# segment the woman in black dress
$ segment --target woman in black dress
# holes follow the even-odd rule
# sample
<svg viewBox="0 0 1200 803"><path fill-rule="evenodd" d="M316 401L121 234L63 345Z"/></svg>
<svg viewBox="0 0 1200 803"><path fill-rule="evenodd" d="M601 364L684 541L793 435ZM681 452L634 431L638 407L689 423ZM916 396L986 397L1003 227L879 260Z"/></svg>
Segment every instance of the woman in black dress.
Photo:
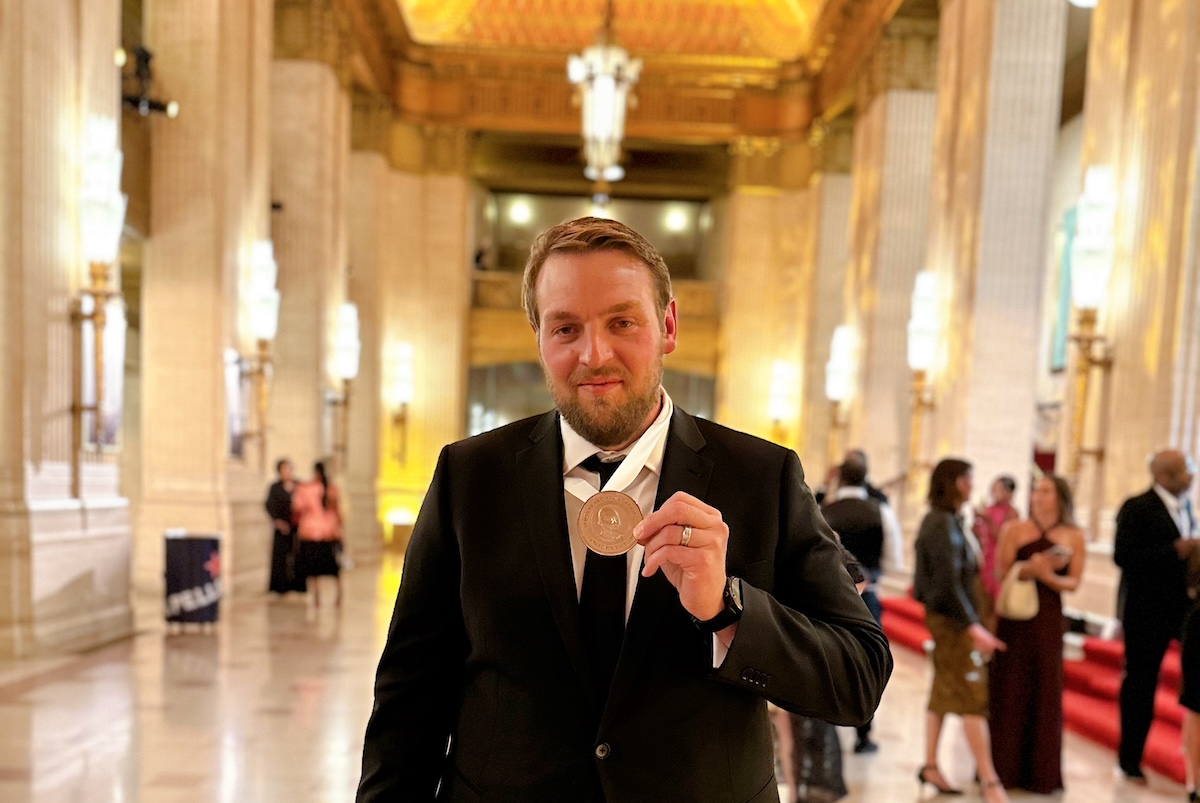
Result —
<svg viewBox="0 0 1200 803"><path fill-rule="evenodd" d="M276 466L279 479L271 485L265 504L265 509L273 521L273 540L269 592L281 594L291 591L305 592L306 588L305 578L294 570L297 550L297 542L293 531L291 501L296 486L292 464L286 459L280 459Z"/></svg>

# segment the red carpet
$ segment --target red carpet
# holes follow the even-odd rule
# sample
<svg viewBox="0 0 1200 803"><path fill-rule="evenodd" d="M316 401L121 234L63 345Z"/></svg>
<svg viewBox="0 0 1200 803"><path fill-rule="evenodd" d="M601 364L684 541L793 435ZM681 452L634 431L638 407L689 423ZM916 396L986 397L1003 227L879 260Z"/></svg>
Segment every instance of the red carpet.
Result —
<svg viewBox="0 0 1200 803"><path fill-rule="evenodd" d="M1066 728L1115 752L1119 737L1119 713L1117 701L1123 663L1123 642L1086 637L1083 644L1084 660L1064 662L1064 723ZM1155 717L1145 749L1143 766L1180 783L1184 783L1184 764L1180 747L1183 709L1178 703L1178 689L1181 672L1178 645L1173 643L1163 662L1155 707ZM909 597L881 598L883 628L891 643L924 653L924 641L931 639L923 623L924 610L922 605Z"/></svg>

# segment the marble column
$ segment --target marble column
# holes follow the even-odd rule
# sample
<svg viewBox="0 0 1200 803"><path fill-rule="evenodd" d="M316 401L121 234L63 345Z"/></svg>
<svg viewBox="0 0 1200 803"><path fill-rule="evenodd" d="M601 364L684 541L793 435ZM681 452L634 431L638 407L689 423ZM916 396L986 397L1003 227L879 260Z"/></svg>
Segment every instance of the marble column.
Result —
<svg viewBox="0 0 1200 803"><path fill-rule="evenodd" d="M809 276L810 313L804 362L802 428L799 452L811 485L818 484L828 469L828 448L831 425L831 403L826 395L825 378L833 331L845 318L845 286L850 254L848 237L852 193L851 156L853 125L847 120L838 120L825 137L820 146L821 162L807 193L808 202L800 234L808 240L801 250L811 265L802 271Z"/></svg>
<svg viewBox="0 0 1200 803"><path fill-rule="evenodd" d="M90 450L83 456L78 496L72 490L72 380L76 365L69 309L87 273L81 252L79 200L88 121L99 117L112 123L114 135L120 106L117 72L111 57L119 41L119 2L102 0L85 5L63 1L6 0L0 4L0 59L4 72L0 118L0 181L5 189L0 207L0 287L6 302L0 313L0 370L5 389L0 456L0 608L0 657L91 647L130 634L133 625L129 594L130 531L127 500L118 496L115 454Z"/></svg>
<svg viewBox="0 0 1200 803"><path fill-rule="evenodd" d="M808 323L811 300L807 290L815 265L805 251L813 246L804 225L811 221L813 200L807 183L812 174L813 154L807 143L782 143L774 139L741 139L731 147L733 188L725 205L725 255L721 289L720 359L717 368L717 420L727 425L794 448L800 441L804 373L802 367L809 331ZM769 405L776 362L786 366L787 386L782 399L782 417L775 420Z"/></svg>
<svg viewBox="0 0 1200 803"><path fill-rule="evenodd" d="M376 559L384 542L376 486L381 457L381 445L389 444L390 412L383 403L386 395L383 383L390 367L382 352L382 282L384 262L403 250L403 244L394 240L394 222L388 218L392 170L388 161L392 108L385 96L359 91L352 96L352 150L349 163L349 187L347 201L348 253L351 267L348 298L358 306L362 347L359 374L354 383L352 409L349 423L347 463L343 477L347 505L346 548L357 562Z"/></svg>
<svg viewBox="0 0 1200 803"><path fill-rule="evenodd" d="M350 103L348 91L347 40L331 2L299 3L290 1L277 3L275 57L271 67L271 151L273 200L282 206L272 218L281 300L278 334L274 346L274 374L269 416L268 451L273 456L291 458L301 478L310 478L314 461L331 458L339 433L341 411L332 403L342 395L341 381L333 375L331 360L339 305L346 300L349 271L346 230L348 169L350 149ZM356 417L360 411L352 405L349 416ZM345 467L334 469L340 477Z"/></svg>
<svg viewBox="0 0 1200 803"><path fill-rule="evenodd" d="M1197 179L1198 110L1200 98L1200 8L1193 3L1163 3L1146 0L1103 0L1094 12L1085 101L1083 167L1111 166L1117 178L1119 203L1115 224L1116 251L1107 302L1100 311L1100 327L1113 345L1110 406L1101 412L1094 394L1091 412L1104 415L1108 434L1097 535L1103 543L1111 540L1112 515L1123 499L1150 485L1145 455L1170 445L1197 454L1200 448L1197 414L1200 391L1200 267L1197 263ZM1086 506L1094 503L1090 493L1082 500Z"/></svg>
<svg viewBox="0 0 1200 803"><path fill-rule="evenodd" d="M400 459L397 434L389 429L380 458L378 495L382 519L403 527L415 519L442 447L466 434L467 341L470 304L472 189L466 176L469 141L465 131L451 128L428 127L419 129L397 122L392 127L390 187L386 197L387 249L381 249L380 353L384 363L382 374L385 398L388 384L394 381L394 361L400 343L412 345L414 397L407 414L406 450ZM390 405L384 405L383 418L390 418Z"/></svg>
<svg viewBox="0 0 1200 803"><path fill-rule="evenodd" d="M253 241L267 236L265 120L259 109L267 103L265 77L272 8L270 2L198 4L185 0L157 0L147 18L146 43L155 52L155 85L180 104L178 119L155 118L152 123L150 235L146 242L142 294L141 494L134 568L138 589L161 594L165 529L220 534L225 591L263 587L269 555L268 523L261 511L264 478L257 468L230 457L225 350L245 347L246 335L238 330L239 277Z"/></svg>
<svg viewBox="0 0 1200 803"><path fill-rule="evenodd" d="M906 356L906 329L911 311L911 297L915 275L926 266L926 245L935 107L937 21L899 18L886 27L877 46L860 70L854 127L853 197L849 231L850 265L845 287L848 322L859 335L859 380L851 406L845 446L863 448L869 456L871 476L875 483L890 483L902 477L909 467L910 395L911 375ZM889 484L887 491L895 495L901 485Z"/></svg>
<svg viewBox="0 0 1200 803"><path fill-rule="evenodd" d="M941 352L934 374L936 408L931 421L932 458L959 455L974 463L978 499L996 474L1007 473L1019 478L1019 509L1028 492L1036 419L1036 375L1041 322L1041 302L1054 151L1057 138L1064 50L1065 4L1026 0L951 0L942 4L938 73L938 98L928 265L939 274L943 310Z"/></svg>

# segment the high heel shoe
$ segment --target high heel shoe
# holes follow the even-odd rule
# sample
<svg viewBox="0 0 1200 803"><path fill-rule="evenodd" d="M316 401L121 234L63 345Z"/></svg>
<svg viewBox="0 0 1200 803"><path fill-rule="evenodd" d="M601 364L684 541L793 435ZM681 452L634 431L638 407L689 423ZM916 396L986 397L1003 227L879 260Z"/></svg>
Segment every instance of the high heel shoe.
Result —
<svg viewBox="0 0 1200 803"><path fill-rule="evenodd" d="M936 766L925 766L920 769L917 774L917 779L921 788L927 784L934 788L939 795L963 795L963 790L954 788L944 784L944 777L941 779L943 783L938 783L937 781L928 777L933 774L942 775Z"/></svg>
<svg viewBox="0 0 1200 803"><path fill-rule="evenodd" d="M996 778L989 781L983 782L979 785L984 802L990 800L989 792L994 789L999 793L999 801L1007 802L1008 798L1005 790L1000 780Z"/></svg>
<svg viewBox="0 0 1200 803"><path fill-rule="evenodd" d="M1188 799L1189 803L1197 803L1200 799L1200 791L1190 791L1188 794Z"/></svg>

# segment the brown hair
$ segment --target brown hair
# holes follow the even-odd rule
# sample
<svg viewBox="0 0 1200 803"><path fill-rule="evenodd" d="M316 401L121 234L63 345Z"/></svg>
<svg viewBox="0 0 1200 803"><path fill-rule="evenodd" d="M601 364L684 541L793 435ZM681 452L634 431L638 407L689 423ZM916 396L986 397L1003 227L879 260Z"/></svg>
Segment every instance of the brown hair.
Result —
<svg viewBox="0 0 1200 803"><path fill-rule="evenodd" d="M928 496L931 507L950 512L956 512L964 501L957 487L957 480L972 470L972 465L964 460L953 458L948 458L940 461L935 467L931 475Z"/></svg>
<svg viewBox="0 0 1200 803"><path fill-rule="evenodd" d="M635 257L647 266L654 284L657 315L661 320L673 296L669 272L665 262L654 247L636 231L614 220L592 217L583 217L561 223L545 231L535 240L525 267L522 290L522 303L530 322L536 331L539 327L539 312L536 296L536 284L545 261L553 254L581 254L602 251L619 251Z"/></svg>
<svg viewBox="0 0 1200 803"><path fill-rule="evenodd" d="M1074 516L1073 494L1067 480L1058 474L1047 474L1043 477L1053 482L1056 494L1059 514L1057 523L1073 527L1077 526Z"/></svg>

